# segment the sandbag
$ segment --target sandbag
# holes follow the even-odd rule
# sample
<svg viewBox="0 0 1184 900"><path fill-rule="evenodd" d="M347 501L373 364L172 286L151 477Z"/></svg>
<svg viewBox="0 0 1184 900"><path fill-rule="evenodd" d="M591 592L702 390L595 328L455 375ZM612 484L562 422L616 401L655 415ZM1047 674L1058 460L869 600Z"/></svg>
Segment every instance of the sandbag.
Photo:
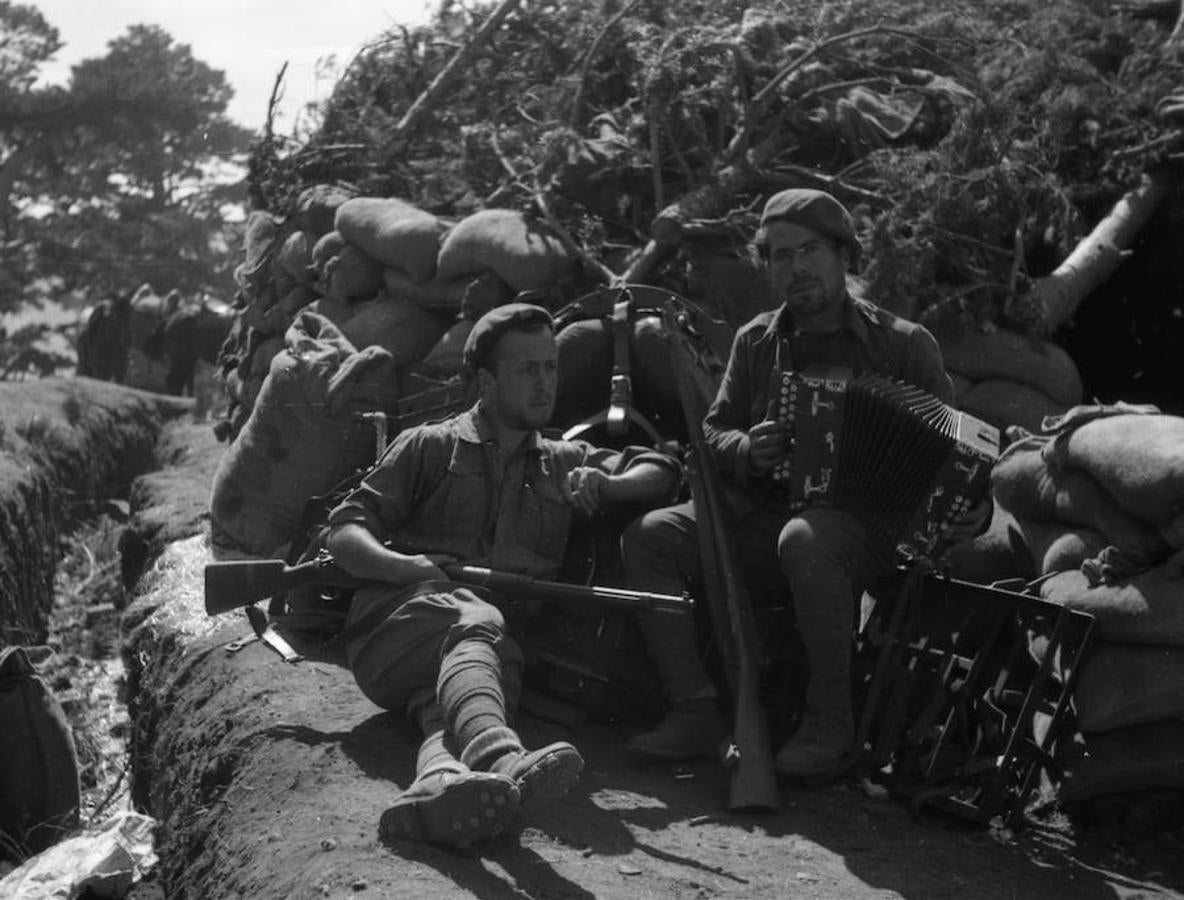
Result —
<svg viewBox="0 0 1184 900"><path fill-rule="evenodd" d="M399 393L394 361L388 352L376 346L357 351L331 322L307 309L300 313L285 336L285 349L275 356L250 415L233 444L226 451L215 474L210 506L212 540L219 545L261 556L283 556L306 503L375 458L374 428L356 414L367 411L395 412Z"/></svg>
<svg viewBox="0 0 1184 900"><path fill-rule="evenodd" d="M1068 771L1061 785L1060 797L1064 803L1073 804L1103 795L1124 793L1154 788L1184 788L1184 722L1166 720L1158 722L1127 727L1103 733L1086 735L1086 757Z"/></svg>
<svg viewBox="0 0 1184 900"><path fill-rule="evenodd" d="M0 649L0 761L0 858L8 857L7 849L18 848L28 855L36 854L56 843L78 824L81 796L77 755L72 730L61 705L35 667L52 653L48 647L31 648L9 646Z"/></svg>
<svg viewBox="0 0 1184 900"><path fill-rule="evenodd" d="M277 292L277 285L273 282L268 282L261 290L240 312L241 321L246 326L264 335L283 335L292 324L293 316L289 311L290 307L280 302L283 298Z"/></svg>
<svg viewBox="0 0 1184 900"><path fill-rule="evenodd" d="M1010 445L992 469L992 491L999 504L1023 520L1082 526L1099 532L1112 544L1135 560L1150 563L1162 560L1168 553L1168 546L1156 527L1124 510L1110 493L1087 472L1066 470L1050 464L1045 460L1045 449L1051 444L1046 437L1032 436Z"/></svg>
<svg viewBox="0 0 1184 900"><path fill-rule="evenodd" d="M461 319L452 325L421 362L418 368L427 374L439 377L447 377L457 374L461 371L464 344L475 323L467 319Z"/></svg>
<svg viewBox="0 0 1184 900"><path fill-rule="evenodd" d="M1092 586L1085 572L1077 569L1063 572L1050 578L1041 585L1040 591L1043 598L1069 608L1095 615L1097 634L1103 639L1114 642L1184 646L1184 551L1177 551L1167 562L1120 583Z"/></svg>
<svg viewBox="0 0 1184 900"><path fill-rule="evenodd" d="M435 279L421 283L416 283L398 269L388 268L384 270L384 287L390 296L442 311L454 314L462 312L475 322L483 313L511 301L515 293L495 272L487 271L475 276L465 276L446 282Z"/></svg>
<svg viewBox="0 0 1184 900"><path fill-rule="evenodd" d="M976 537L953 544L946 551L943 557L952 577L981 584L1017 578L1029 581L1037 575L1032 556L1026 544L1021 526L1012 514L995 502L991 521L986 531Z"/></svg>
<svg viewBox="0 0 1184 900"><path fill-rule="evenodd" d="M356 190L341 185L329 184L320 184L308 187L299 194L293 208L294 219L298 228L308 233L314 242L323 235L333 230L336 212L342 204L355 196Z"/></svg>
<svg viewBox="0 0 1184 900"><path fill-rule="evenodd" d="M1055 404L1066 407L1082 402L1083 388L1078 368L1067 352L1056 344L1009 331L998 330L990 332L951 333L940 330L936 335L947 368L975 382L998 379L1028 386L1050 399Z"/></svg>
<svg viewBox="0 0 1184 900"><path fill-rule="evenodd" d="M1054 523L1022 521L1017 523L1029 552L1036 565L1036 575L1040 575L1080 568L1083 562L1098 555L1110 542L1098 531L1084 527Z"/></svg>
<svg viewBox="0 0 1184 900"><path fill-rule="evenodd" d="M1045 417L1063 414L1069 406L1050 397L1039 389L1013 380L994 378L979 381L957 393L957 407L1002 429L1012 426L1019 426L1031 432L1038 432Z"/></svg>
<svg viewBox="0 0 1184 900"><path fill-rule="evenodd" d="M321 236L315 243L310 252L310 264L319 274L323 274L324 267L328 261L340 253L346 244L344 237L334 230Z"/></svg>
<svg viewBox="0 0 1184 900"><path fill-rule="evenodd" d="M434 215L398 198L358 197L342 203L336 210L334 229L374 260L403 272L415 282L427 281L434 275L441 236L448 227Z"/></svg>
<svg viewBox="0 0 1184 900"><path fill-rule="evenodd" d="M1096 418L1058 437L1045 451L1049 461L1069 469L1087 472L1110 493L1121 507L1147 521L1163 526L1171 522L1184 510L1184 417L1161 414L1131 414Z"/></svg>
<svg viewBox="0 0 1184 900"><path fill-rule="evenodd" d="M1078 675L1073 697L1078 726L1082 732L1103 732L1134 725L1170 719L1184 720L1184 648L1178 647L1097 642Z"/></svg>
<svg viewBox="0 0 1184 900"><path fill-rule="evenodd" d="M227 394L248 412L253 408L264 381L270 369L271 362L277 354L283 350L285 343L282 335L270 335L260 342L240 363L236 370L227 375Z"/></svg>
<svg viewBox="0 0 1184 900"><path fill-rule="evenodd" d="M244 227L244 260L234 271L234 278L237 285L248 295L255 295L270 278L270 264L274 256L277 244L280 238L280 219L262 210L256 210L249 214Z"/></svg>
<svg viewBox="0 0 1184 900"><path fill-rule="evenodd" d="M401 367L418 361L428 354L448 329L451 321L450 317L406 301L393 299L381 293L376 299L348 305L351 315L338 325L343 335L358 349L373 346L380 347L390 353L396 366Z"/></svg>
<svg viewBox="0 0 1184 900"><path fill-rule="evenodd" d="M441 244L437 264L437 277L445 282L468 275L475 275L491 269L516 292L527 290L545 290L551 287L575 266L577 259L567 249L554 229L515 210L491 209L477 212L463 219L452 228Z"/></svg>
<svg viewBox="0 0 1184 900"><path fill-rule="evenodd" d="M298 230L291 233L283 242L277 251L273 265L284 273L289 279L298 284L303 284L309 280L309 267L312 261L311 247L307 233Z"/></svg>
<svg viewBox="0 0 1184 900"><path fill-rule="evenodd" d="M326 296L345 303L373 299L383 288L383 266L354 245L346 243L337 254L325 263L322 273L322 279L326 286Z"/></svg>

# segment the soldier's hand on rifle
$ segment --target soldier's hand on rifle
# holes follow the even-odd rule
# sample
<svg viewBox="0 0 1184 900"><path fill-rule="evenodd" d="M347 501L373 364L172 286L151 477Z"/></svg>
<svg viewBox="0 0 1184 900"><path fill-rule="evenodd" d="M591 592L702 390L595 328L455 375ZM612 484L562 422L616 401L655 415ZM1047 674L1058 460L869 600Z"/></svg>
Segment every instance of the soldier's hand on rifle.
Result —
<svg viewBox="0 0 1184 900"><path fill-rule="evenodd" d="M451 580L440 566L457 562L456 558L446 554L395 554L402 559L395 560L393 566L395 576L389 580L401 584L410 584L431 580Z"/></svg>
<svg viewBox="0 0 1184 900"><path fill-rule="evenodd" d="M611 477L601 470L591 467L579 467L570 471L562 484L565 500L586 514L594 513L603 506L605 490Z"/></svg>

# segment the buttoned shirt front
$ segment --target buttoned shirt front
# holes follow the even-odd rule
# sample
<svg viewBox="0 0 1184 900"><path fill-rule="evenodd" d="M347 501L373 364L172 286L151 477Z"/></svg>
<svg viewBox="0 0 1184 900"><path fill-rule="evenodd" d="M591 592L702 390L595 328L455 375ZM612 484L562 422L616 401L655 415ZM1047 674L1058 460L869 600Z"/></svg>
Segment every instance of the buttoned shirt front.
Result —
<svg viewBox="0 0 1184 900"><path fill-rule="evenodd" d="M498 444L479 405L450 419L401 432L369 475L328 517L331 527L349 522L360 524L402 553L445 553L464 563L545 578L554 577L563 559L574 508L564 499L563 482L572 469L588 465L614 476L645 460L679 471L672 457L636 446L620 451L598 448L584 441L551 440L534 431L518 447L507 453Z"/></svg>

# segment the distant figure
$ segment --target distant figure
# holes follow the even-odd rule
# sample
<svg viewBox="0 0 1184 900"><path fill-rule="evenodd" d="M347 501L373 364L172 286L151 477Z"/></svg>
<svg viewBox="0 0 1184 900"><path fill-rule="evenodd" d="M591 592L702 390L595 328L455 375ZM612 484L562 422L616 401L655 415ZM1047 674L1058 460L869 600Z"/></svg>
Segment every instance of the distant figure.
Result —
<svg viewBox="0 0 1184 900"><path fill-rule="evenodd" d="M166 388L170 394L181 396L187 393L193 397L196 367L199 359L216 366L221 348L235 319L235 312L227 305L204 298L198 303L177 302L181 296L171 291L164 303L165 317L145 344L143 349L152 358L158 360L167 358L169 364L166 379Z"/></svg>
<svg viewBox="0 0 1184 900"><path fill-rule="evenodd" d="M94 378L122 383L126 382L131 336L130 322L131 312L131 297L126 293L115 293L97 304L91 312L78 337L77 346L77 374Z"/></svg>

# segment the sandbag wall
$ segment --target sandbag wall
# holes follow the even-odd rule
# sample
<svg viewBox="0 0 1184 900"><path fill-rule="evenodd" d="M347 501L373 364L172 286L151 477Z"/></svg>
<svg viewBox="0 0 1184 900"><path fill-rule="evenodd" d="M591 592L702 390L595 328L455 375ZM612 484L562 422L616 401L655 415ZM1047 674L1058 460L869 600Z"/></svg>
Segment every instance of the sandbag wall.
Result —
<svg viewBox="0 0 1184 900"><path fill-rule="evenodd" d="M1016 425L1030 432L1038 432L1045 416L1060 416L1083 400L1082 380L1075 362L1063 348L1049 341L997 328L990 331L936 331L946 366L955 383L957 407L1002 429Z"/></svg>
<svg viewBox="0 0 1184 900"><path fill-rule="evenodd" d="M228 416L218 431L232 443L215 479L211 508L214 540L223 547L258 555L281 553L293 537L304 504L375 458L375 430L366 412L397 415L404 396L458 374L464 341L477 317L524 291L541 290L550 296L578 262L551 228L513 209L480 210L458 220L444 219L396 198L358 197L344 187L318 186L303 191L289 217L256 211L246 223L244 259L235 271L239 322L223 353L222 370L230 400Z"/></svg>
<svg viewBox="0 0 1184 900"><path fill-rule="evenodd" d="M1040 595L1047 600L1093 614L1096 621L1096 642L1077 675L1074 697L1078 726L1084 738L1085 756L1072 765L1061 788L1064 801L1074 805L1105 796L1146 790L1184 788L1184 418L1161 414L1153 408L1117 407L1076 407L1041 434L1027 437L1009 446L992 472L996 514L990 532L950 552L955 573L978 582L1010 577L1040 580ZM1040 635L1033 635L1033 653L1040 659L1044 645Z"/></svg>

